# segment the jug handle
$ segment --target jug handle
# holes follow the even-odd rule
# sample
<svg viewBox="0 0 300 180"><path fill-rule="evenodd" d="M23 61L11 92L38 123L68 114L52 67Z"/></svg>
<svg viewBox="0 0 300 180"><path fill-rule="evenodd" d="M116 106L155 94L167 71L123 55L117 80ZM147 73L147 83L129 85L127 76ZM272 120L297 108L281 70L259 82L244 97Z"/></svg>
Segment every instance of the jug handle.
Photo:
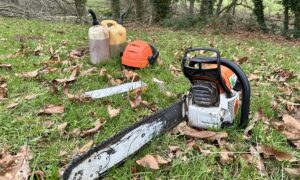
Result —
<svg viewBox="0 0 300 180"><path fill-rule="evenodd" d="M117 24L117 22L113 20L103 20L101 23L101 25L107 27L108 29L108 24L112 24L114 26L118 25Z"/></svg>

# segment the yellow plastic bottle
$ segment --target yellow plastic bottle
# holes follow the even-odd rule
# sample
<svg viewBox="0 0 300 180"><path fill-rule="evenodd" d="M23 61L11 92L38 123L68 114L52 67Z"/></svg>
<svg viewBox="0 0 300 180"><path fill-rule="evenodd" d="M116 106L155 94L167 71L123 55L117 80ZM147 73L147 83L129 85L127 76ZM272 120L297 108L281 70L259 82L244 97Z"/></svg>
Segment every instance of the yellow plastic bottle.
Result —
<svg viewBox="0 0 300 180"><path fill-rule="evenodd" d="M125 28L120 24L113 20L103 20L101 23L102 26L107 27L107 28L109 32L109 37L110 53L111 57L115 57L120 56L120 53L124 50L127 37L127 33Z"/></svg>

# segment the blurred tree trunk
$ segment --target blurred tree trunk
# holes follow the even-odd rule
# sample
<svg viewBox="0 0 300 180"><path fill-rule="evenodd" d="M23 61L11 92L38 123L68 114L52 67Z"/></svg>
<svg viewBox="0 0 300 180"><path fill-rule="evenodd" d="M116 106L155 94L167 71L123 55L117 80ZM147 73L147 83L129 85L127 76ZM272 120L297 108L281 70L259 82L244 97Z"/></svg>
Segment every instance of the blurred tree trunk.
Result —
<svg viewBox="0 0 300 180"><path fill-rule="evenodd" d="M289 9L288 5L284 5L284 27L283 34L286 36L288 32L289 28Z"/></svg>
<svg viewBox="0 0 300 180"><path fill-rule="evenodd" d="M195 0L190 0L189 3L190 1L189 8L189 15L192 16L194 15L194 10Z"/></svg>
<svg viewBox="0 0 300 180"><path fill-rule="evenodd" d="M258 24L259 24L260 28L263 32L267 32L267 28L264 16L264 11L263 0L252 0L254 5L254 14L256 15Z"/></svg>
<svg viewBox="0 0 300 180"><path fill-rule="evenodd" d="M85 14L86 16L86 7L85 9L86 4L86 0L75 0L75 4L77 15L77 17L82 18Z"/></svg>
<svg viewBox="0 0 300 180"><path fill-rule="evenodd" d="M300 6L298 10L294 12L295 16L294 30L295 30L297 35L296 36L296 37L300 37Z"/></svg>
<svg viewBox="0 0 300 180"><path fill-rule="evenodd" d="M171 8L171 4L172 0L150 0L150 2L153 8L152 8L154 12L153 11L154 15L154 21L158 22L164 19L170 14Z"/></svg>
<svg viewBox="0 0 300 180"><path fill-rule="evenodd" d="M119 18L120 14L120 0L111 0L111 5L112 17L115 19Z"/></svg>
<svg viewBox="0 0 300 180"><path fill-rule="evenodd" d="M201 18L204 20L206 20L213 15L214 6L215 0L201 0L200 13Z"/></svg>
<svg viewBox="0 0 300 180"><path fill-rule="evenodd" d="M220 14L221 9L223 2L223 0L219 0L217 6L216 12L216 16L219 16Z"/></svg>
<svg viewBox="0 0 300 180"><path fill-rule="evenodd" d="M136 13L136 15L138 18L142 18L144 14L144 1L142 0L133 0Z"/></svg>

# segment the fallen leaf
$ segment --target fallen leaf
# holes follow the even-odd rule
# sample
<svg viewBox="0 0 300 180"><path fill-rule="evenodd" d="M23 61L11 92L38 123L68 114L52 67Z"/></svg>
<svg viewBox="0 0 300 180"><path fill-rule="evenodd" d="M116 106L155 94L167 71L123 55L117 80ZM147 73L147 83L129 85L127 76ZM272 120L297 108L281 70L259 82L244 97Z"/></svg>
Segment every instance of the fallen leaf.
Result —
<svg viewBox="0 0 300 180"><path fill-rule="evenodd" d="M99 72L99 76L102 77L106 75L107 70L103 67L102 67Z"/></svg>
<svg viewBox="0 0 300 180"><path fill-rule="evenodd" d="M92 128L82 132L80 135L81 137L85 137L90 136L94 134L98 131L99 131L100 127L101 129L102 124L100 120L96 121L94 124L94 128Z"/></svg>
<svg viewBox="0 0 300 180"><path fill-rule="evenodd" d="M283 169L291 176L294 176L299 177L300 175L300 168L287 168Z"/></svg>
<svg viewBox="0 0 300 180"><path fill-rule="evenodd" d="M92 100L92 98L81 93L77 94L70 94L69 91L69 83L65 83L64 86L64 93L67 97L69 100L77 102L88 102Z"/></svg>
<svg viewBox="0 0 300 180"><path fill-rule="evenodd" d="M14 103L10 103L7 107L7 109L12 109L19 105L19 102L12 102Z"/></svg>
<svg viewBox="0 0 300 180"><path fill-rule="evenodd" d="M163 62L159 56L157 59L158 66L159 65L163 65Z"/></svg>
<svg viewBox="0 0 300 180"><path fill-rule="evenodd" d="M4 84L0 84L0 100L3 99L7 98L8 94L7 83L2 83Z"/></svg>
<svg viewBox="0 0 300 180"><path fill-rule="evenodd" d="M35 56L39 56L43 54L42 53L43 48L41 44L40 44L34 49L33 53Z"/></svg>
<svg viewBox="0 0 300 180"><path fill-rule="evenodd" d="M290 127L294 128L298 130L300 130L300 122L291 116L287 114L283 115L283 118L282 118L286 125Z"/></svg>
<svg viewBox="0 0 300 180"><path fill-rule="evenodd" d="M94 142L91 140L90 141L81 147L79 151L80 153L84 153L88 151L92 146Z"/></svg>
<svg viewBox="0 0 300 180"><path fill-rule="evenodd" d="M64 107L65 109L64 105L55 105L52 104L48 105L45 107L41 109L40 108L39 114L60 114L64 113Z"/></svg>
<svg viewBox="0 0 300 180"><path fill-rule="evenodd" d="M161 91L164 91L165 89L165 87L164 82L156 78L153 78L152 81L158 85Z"/></svg>
<svg viewBox="0 0 300 180"><path fill-rule="evenodd" d="M70 134L72 137L78 137L79 136L81 132L80 128L75 128L75 130L74 128Z"/></svg>
<svg viewBox="0 0 300 180"><path fill-rule="evenodd" d="M29 72L25 72L20 74L16 74L16 76L24 78L33 78L38 76L39 72L40 69L37 70Z"/></svg>
<svg viewBox="0 0 300 180"><path fill-rule="evenodd" d="M116 79L111 76L112 75L106 74L108 79L112 85L118 85L122 83L123 81L120 79Z"/></svg>
<svg viewBox="0 0 300 180"><path fill-rule="evenodd" d="M270 146L266 145L259 145L257 149L257 151L264 154L265 155L270 156L272 156L270 155L275 156L276 159L280 161L288 161L295 160L295 157L288 153L283 151L278 150Z"/></svg>
<svg viewBox="0 0 300 180"><path fill-rule="evenodd" d="M164 159L164 158L159 155L154 155L155 158L159 165L160 164L167 164L170 162Z"/></svg>
<svg viewBox="0 0 300 180"><path fill-rule="evenodd" d="M12 69L12 65L10 64L4 64L0 63L0 68L7 69Z"/></svg>
<svg viewBox="0 0 300 180"><path fill-rule="evenodd" d="M80 73L80 76L85 76L89 75L98 71L99 70L95 67L93 67L91 68L86 70Z"/></svg>
<svg viewBox="0 0 300 180"><path fill-rule="evenodd" d="M32 157L31 152L28 146L21 146L19 152L15 155L11 155L6 149L5 151L0 153L0 162L1 168L0 179L7 180L20 180L27 179L30 174L31 170L29 164L29 160L33 158Z"/></svg>
<svg viewBox="0 0 300 180"><path fill-rule="evenodd" d="M82 48L78 48L73 50L69 53L69 57L71 57L73 59L77 59L81 58L81 57L89 52L89 51L88 47L80 47Z"/></svg>
<svg viewBox="0 0 300 180"><path fill-rule="evenodd" d="M140 79L139 75L135 72L124 69L122 72L125 78L129 81L134 82L139 80Z"/></svg>
<svg viewBox="0 0 300 180"><path fill-rule="evenodd" d="M45 120L47 121L43 121L42 124L45 128L50 128L53 124L54 126L54 122L50 120Z"/></svg>
<svg viewBox="0 0 300 180"><path fill-rule="evenodd" d="M129 96L127 97L129 97L129 101L132 108L135 108L140 105L140 104L142 100L142 95L141 97L142 93L142 88L139 88L137 89L129 93L129 94L130 95L131 94L130 93L134 93L135 95L134 99L130 99L130 96Z"/></svg>
<svg viewBox="0 0 300 180"><path fill-rule="evenodd" d="M57 127L60 135L63 136L65 134L66 130L65 130L68 124L67 122L64 123L57 126L59 127Z"/></svg>
<svg viewBox="0 0 300 180"><path fill-rule="evenodd" d="M140 165L141 166L155 170L158 170L159 169L159 165L157 161L153 155L147 155L142 158L136 161L136 163Z"/></svg>
<svg viewBox="0 0 300 180"><path fill-rule="evenodd" d="M55 79L54 81L62 84L66 83L70 83L73 82L77 79L76 77L79 73L82 66L83 65L78 65L74 67L71 74L68 78L60 79Z"/></svg>
<svg viewBox="0 0 300 180"><path fill-rule="evenodd" d="M181 69L176 67L177 66L175 66L171 64L170 63L169 67L171 74L175 76L175 77L179 77L177 76L181 73Z"/></svg>
<svg viewBox="0 0 300 180"><path fill-rule="evenodd" d="M177 158L182 154L184 153L182 152L180 147L176 146L169 146L169 158L171 158L171 159L175 157Z"/></svg>
<svg viewBox="0 0 300 180"><path fill-rule="evenodd" d="M225 132L216 132L204 130L197 130L186 125L179 128L178 129L179 132L189 137L195 138L198 139L204 139L215 140L219 140L223 138L225 138L229 135Z"/></svg>
<svg viewBox="0 0 300 180"><path fill-rule="evenodd" d="M248 59L248 57L236 58L236 57L232 60L235 60L233 61L239 64L242 64L248 62L249 57Z"/></svg>
<svg viewBox="0 0 300 180"><path fill-rule="evenodd" d="M67 152L63 150L61 151L60 151L58 156L61 157L63 157L67 155Z"/></svg>
<svg viewBox="0 0 300 180"><path fill-rule="evenodd" d="M259 78L260 77L256 75L251 73L248 77L248 79L249 81L258 80Z"/></svg>
<svg viewBox="0 0 300 180"><path fill-rule="evenodd" d="M41 180L45 180L46 178L45 177L45 173L43 171L39 170L35 171L31 173L28 174L28 179L32 179L30 178Z"/></svg>
<svg viewBox="0 0 300 180"><path fill-rule="evenodd" d="M253 160L256 165L257 170L258 169L261 176L266 176L267 174L266 169L265 171L265 167L261 158L257 150L252 146L250 146L250 152L253 157Z"/></svg>
<svg viewBox="0 0 300 180"><path fill-rule="evenodd" d="M31 100L37 97L37 95L36 94L32 94L30 95L26 95L24 98L27 100Z"/></svg>
<svg viewBox="0 0 300 180"><path fill-rule="evenodd" d="M231 163L233 161L234 155L233 153L225 150L222 150L220 153L221 163L224 165Z"/></svg>
<svg viewBox="0 0 300 180"><path fill-rule="evenodd" d="M120 109L118 108L115 109L110 105L109 104L107 109L109 114L110 119L111 118L115 117L120 113Z"/></svg>

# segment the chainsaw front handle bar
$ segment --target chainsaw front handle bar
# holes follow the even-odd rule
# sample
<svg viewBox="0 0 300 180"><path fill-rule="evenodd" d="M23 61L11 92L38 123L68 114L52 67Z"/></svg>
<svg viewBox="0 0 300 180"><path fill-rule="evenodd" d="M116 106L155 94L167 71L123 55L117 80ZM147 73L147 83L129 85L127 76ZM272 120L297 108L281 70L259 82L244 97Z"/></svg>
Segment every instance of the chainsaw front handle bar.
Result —
<svg viewBox="0 0 300 180"><path fill-rule="evenodd" d="M190 59L190 63L198 63L203 64L201 63L208 64L217 64L217 73L218 71L217 77L220 83L221 87L225 90L227 97L232 97L232 93L228 87L227 87L225 82L222 77L221 72L221 65L220 61L221 61L220 53L217 49L209 48L191 48L187 49L184 55L182 62L182 68L185 76L189 78L191 80L190 74L183 70L186 68L190 68L185 66L188 58L187 55L191 52L199 51L212 52L216 54L216 57L212 57L202 56L193 57ZM201 67L199 67L200 69L201 71Z"/></svg>

